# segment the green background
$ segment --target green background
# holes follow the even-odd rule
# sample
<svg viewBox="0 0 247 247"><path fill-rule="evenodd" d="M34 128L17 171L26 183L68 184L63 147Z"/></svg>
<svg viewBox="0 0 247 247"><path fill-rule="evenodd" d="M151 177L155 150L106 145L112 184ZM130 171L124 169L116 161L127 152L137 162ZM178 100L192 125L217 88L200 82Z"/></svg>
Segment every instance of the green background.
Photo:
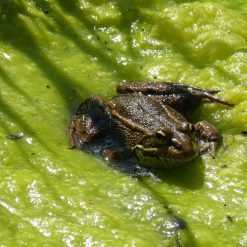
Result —
<svg viewBox="0 0 247 247"><path fill-rule="evenodd" d="M247 246L247 187L246 183L247 165L246 135L240 133L247 130L247 4L245 0L219 1L192 1L136 0L132 1L40 0L0 0L0 174L0 246L179 246L178 239L186 246ZM106 100L115 95L116 85L122 80L139 81L167 81L180 82L205 88L222 89L220 96L236 105L232 108L215 104L201 106L192 121L208 120L220 129L224 139L215 159L206 154L183 167L175 169L155 171L159 181L151 178L137 179L121 173L108 166L104 161L77 150L69 149L66 133L71 116L81 101L92 94L102 95ZM162 233L169 223L167 208L187 222L188 228L175 239ZM23 133L24 137L19 140L10 140L6 135Z"/></svg>

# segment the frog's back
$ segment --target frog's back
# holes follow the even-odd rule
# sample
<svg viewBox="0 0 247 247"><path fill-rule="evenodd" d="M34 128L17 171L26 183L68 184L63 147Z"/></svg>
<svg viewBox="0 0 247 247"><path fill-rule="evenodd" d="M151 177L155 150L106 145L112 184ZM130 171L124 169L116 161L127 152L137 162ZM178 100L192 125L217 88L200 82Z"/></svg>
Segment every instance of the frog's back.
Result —
<svg viewBox="0 0 247 247"><path fill-rule="evenodd" d="M144 136L148 135L152 135L157 129L164 128L172 130L177 128L176 123L170 119L169 115L166 108L159 102L155 100L150 97L139 94L133 95L120 95L114 98L109 104L112 112L112 128L115 136L128 146L132 146L138 143Z"/></svg>
<svg viewBox="0 0 247 247"><path fill-rule="evenodd" d="M131 95L122 95L114 98L114 102L116 111L122 116L129 120L133 121L134 122L138 125L143 126L151 131L153 131L159 127L160 127L161 123L161 119L163 114L161 113L162 109L161 110L160 104L146 96L140 95L135 96Z"/></svg>

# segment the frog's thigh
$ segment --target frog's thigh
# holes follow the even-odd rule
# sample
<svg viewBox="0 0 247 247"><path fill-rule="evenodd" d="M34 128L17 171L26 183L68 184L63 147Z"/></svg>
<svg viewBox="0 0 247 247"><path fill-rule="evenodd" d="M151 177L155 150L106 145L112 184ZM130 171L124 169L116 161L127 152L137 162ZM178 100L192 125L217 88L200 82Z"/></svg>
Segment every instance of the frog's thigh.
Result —
<svg viewBox="0 0 247 247"><path fill-rule="evenodd" d="M157 95L164 94L171 94L175 92L178 88L180 91L180 86L181 84L165 82L123 82L125 83L120 83L117 88L117 92L122 94L125 93L137 93L139 92L145 94L150 94L154 95L159 94Z"/></svg>
<svg viewBox="0 0 247 247"><path fill-rule="evenodd" d="M85 144L89 144L96 140L100 137L104 136L107 131L109 130L110 122L109 116L108 116L104 102L102 98L98 96L92 96L84 101L79 107L77 111L73 116L68 131L69 141L72 147L81 148Z"/></svg>

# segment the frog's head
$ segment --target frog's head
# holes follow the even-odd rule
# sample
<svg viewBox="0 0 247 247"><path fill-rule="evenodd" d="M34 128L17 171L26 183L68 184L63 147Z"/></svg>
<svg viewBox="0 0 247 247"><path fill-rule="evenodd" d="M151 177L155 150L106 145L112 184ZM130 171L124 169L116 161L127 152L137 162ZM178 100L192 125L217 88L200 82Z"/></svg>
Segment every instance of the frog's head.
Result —
<svg viewBox="0 0 247 247"><path fill-rule="evenodd" d="M194 135L192 131L187 131L163 129L158 129L154 134L147 136L140 141L137 145L132 148L132 150L140 161L151 166L153 165L164 166L172 166L177 163L185 162L194 159L199 153L199 147L197 138Z"/></svg>

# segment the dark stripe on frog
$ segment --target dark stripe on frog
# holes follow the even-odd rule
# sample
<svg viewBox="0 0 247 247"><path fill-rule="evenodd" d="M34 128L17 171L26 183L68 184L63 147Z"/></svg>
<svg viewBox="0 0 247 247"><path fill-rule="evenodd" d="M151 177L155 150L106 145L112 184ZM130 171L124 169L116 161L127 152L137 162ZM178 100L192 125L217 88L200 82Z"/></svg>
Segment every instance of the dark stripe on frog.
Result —
<svg viewBox="0 0 247 247"><path fill-rule="evenodd" d="M143 127L138 124L137 124L133 121L124 117L123 117L114 110L112 110L111 115L116 118L120 121L125 125L127 125L131 128L136 130L147 135L152 135L152 132L148 130L149 129Z"/></svg>
<svg viewBox="0 0 247 247"><path fill-rule="evenodd" d="M162 107L168 116L169 117L175 122L177 123L179 129L183 131L189 131L189 127L188 123L189 124L187 120L179 113L172 108L163 104L161 104Z"/></svg>

